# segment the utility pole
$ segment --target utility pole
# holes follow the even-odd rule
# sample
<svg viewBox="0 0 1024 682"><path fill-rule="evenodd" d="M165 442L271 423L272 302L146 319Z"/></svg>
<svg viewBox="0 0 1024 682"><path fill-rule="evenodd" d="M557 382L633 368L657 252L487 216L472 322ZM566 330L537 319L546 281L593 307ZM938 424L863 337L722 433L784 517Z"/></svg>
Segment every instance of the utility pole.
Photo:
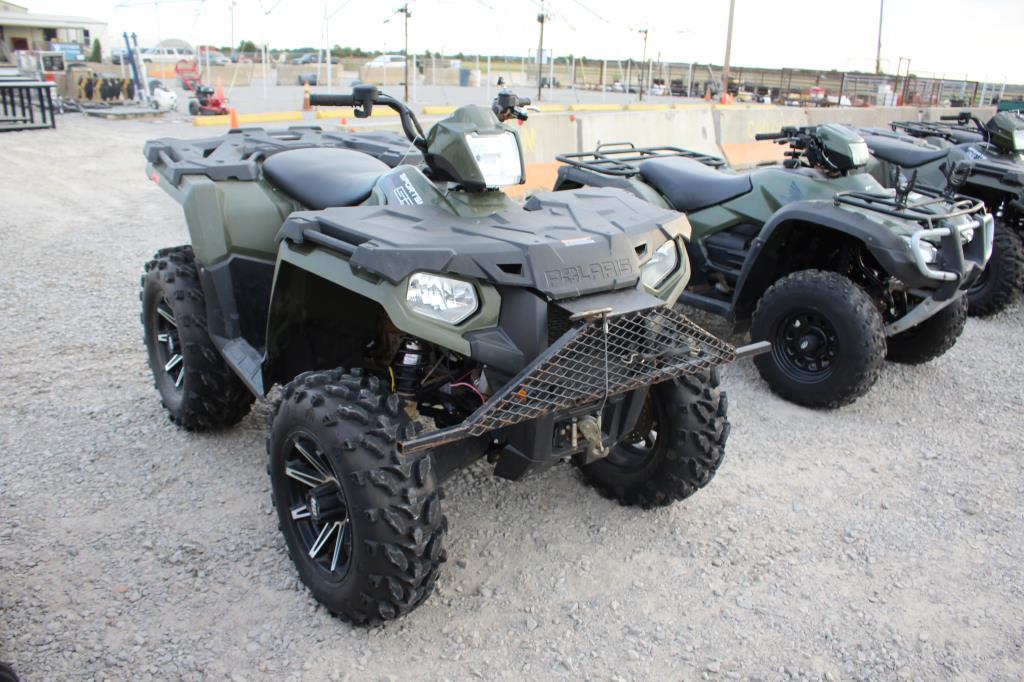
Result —
<svg viewBox="0 0 1024 682"><path fill-rule="evenodd" d="M235 13L236 4L235 0L231 0L229 4L229 10L231 18L231 45L232 55L235 53L236 49L234 27L235 29L235 24L234 20L235 16L234 11Z"/></svg>
<svg viewBox="0 0 1024 682"><path fill-rule="evenodd" d="M723 66L722 77L722 98L727 100L728 90L728 85L731 51L731 46L733 27L735 0L730 0L726 47L725 57Z"/></svg>
<svg viewBox="0 0 1024 682"><path fill-rule="evenodd" d="M544 28L546 17L543 8L543 0L541 0L541 11L537 14L537 19L540 25L539 42L537 56L537 100L540 101L542 97L542 84L543 62L543 44Z"/></svg>
<svg viewBox="0 0 1024 682"><path fill-rule="evenodd" d="M408 35L409 25L409 19L411 15L408 2L401 9L404 16L404 54L405 58L404 65L405 72L404 97L404 101L409 102L409 97L410 60L409 53Z"/></svg>
<svg viewBox="0 0 1024 682"><path fill-rule="evenodd" d="M880 0L879 26L876 57L876 63L875 70L877 76L882 74L880 58L881 48L882 27L884 12L884 0Z"/></svg>
<svg viewBox="0 0 1024 682"><path fill-rule="evenodd" d="M642 102L644 93L644 86L646 78L645 75L645 68L649 69L646 56L649 29L645 28L638 31L638 32L643 34L644 38L643 56L641 64L640 76L639 101Z"/></svg>

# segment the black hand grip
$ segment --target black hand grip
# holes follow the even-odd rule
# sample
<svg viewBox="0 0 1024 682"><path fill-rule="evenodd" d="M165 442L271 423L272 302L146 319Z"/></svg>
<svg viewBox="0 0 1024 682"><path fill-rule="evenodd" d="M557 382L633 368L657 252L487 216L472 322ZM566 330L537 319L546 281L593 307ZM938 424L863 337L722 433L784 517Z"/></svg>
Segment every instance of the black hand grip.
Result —
<svg viewBox="0 0 1024 682"><path fill-rule="evenodd" d="M957 115L941 115L939 120L949 120L954 121L959 120L959 116Z"/></svg>
<svg viewBox="0 0 1024 682"><path fill-rule="evenodd" d="M310 104L313 106L354 106L354 99L352 94L310 94Z"/></svg>
<svg viewBox="0 0 1024 682"><path fill-rule="evenodd" d="M519 106L527 106L531 105L531 98L520 97L519 96L518 101Z"/></svg>
<svg viewBox="0 0 1024 682"><path fill-rule="evenodd" d="M755 135L755 140L759 141L766 140L773 140L784 139L790 136L789 135L781 132L775 133L759 133Z"/></svg>

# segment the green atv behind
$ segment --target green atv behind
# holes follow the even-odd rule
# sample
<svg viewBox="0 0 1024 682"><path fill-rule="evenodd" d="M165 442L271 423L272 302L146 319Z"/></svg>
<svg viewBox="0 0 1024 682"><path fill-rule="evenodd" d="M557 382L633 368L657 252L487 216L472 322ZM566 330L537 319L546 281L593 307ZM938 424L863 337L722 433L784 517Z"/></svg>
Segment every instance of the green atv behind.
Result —
<svg viewBox="0 0 1024 682"><path fill-rule="evenodd" d="M655 508L690 496L711 481L722 460L730 425L716 367L744 354L697 327L671 308L689 279L684 239L691 233L685 216L612 189L536 195L523 206L510 200L499 188L523 182L523 167L518 130L502 121L526 117L521 100L503 91L492 108L464 106L425 133L408 107L366 85L348 95L313 95L313 104L355 106L361 118L382 104L398 111L407 138L327 133L308 126L273 132L250 128L203 140L161 139L146 144L149 177L183 205L192 244L159 251L142 276L142 322L155 383L171 421L190 431L234 425L254 402L280 384L267 443L272 494L284 540L302 581L329 611L358 624L375 623L405 614L429 597L445 557L441 485L451 474L485 456L494 464L494 474L514 481L563 461L575 462L588 482L623 504Z"/></svg>
<svg viewBox="0 0 1024 682"><path fill-rule="evenodd" d="M901 182L940 190L952 182L958 192L983 201L995 220L993 254L985 270L967 291L970 314L982 316L995 314L1015 302L1024 288L1024 119L1009 112L998 113L984 125L968 111L956 116L943 116L952 121L948 124L905 121L891 123L893 130L865 129L860 131L873 154L867 169L883 186L894 187Z"/></svg>
<svg viewBox="0 0 1024 682"><path fill-rule="evenodd" d="M852 129L837 125L821 125L756 136L790 145L785 165L758 169L747 173L728 172L722 159L672 147L636 148L627 144L605 145L592 152L562 155L556 190L590 187L620 187L656 205L685 211L693 228L688 251L693 274L680 302L723 316L740 328L749 326L752 339L772 342L772 351L755 359L756 366L773 391L800 405L834 408L854 401L875 383L884 360L921 364L942 355L954 345L967 319L964 291L979 276L990 254L993 224L981 203L936 192L888 190L863 171L870 158L866 144Z"/></svg>

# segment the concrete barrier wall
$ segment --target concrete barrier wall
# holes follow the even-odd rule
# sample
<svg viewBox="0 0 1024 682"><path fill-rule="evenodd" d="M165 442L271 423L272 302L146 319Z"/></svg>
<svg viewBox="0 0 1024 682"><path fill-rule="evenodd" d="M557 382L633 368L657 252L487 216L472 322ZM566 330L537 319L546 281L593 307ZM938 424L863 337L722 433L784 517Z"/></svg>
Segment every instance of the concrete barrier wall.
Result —
<svg viewBox="0 0 1024 682"><path fill-rule="evenodd" d="M722 155L716 140L711 107L707 105L683 109L602 113L578 113L579 135L576 145L579 151L594 150L599 144L615 142L631 142L637 146L667 145L680 147L715 155Z"/></svg>
<svg viewBox="0 0 1024 682"><path fill-rule="evenodd" d="M556 155L575 151L579 148L578 137L578 129L581 119L567 113L553 113L549 114L533 114L519 129L524 155L524 161L528 164L553 162Z"/></svg>

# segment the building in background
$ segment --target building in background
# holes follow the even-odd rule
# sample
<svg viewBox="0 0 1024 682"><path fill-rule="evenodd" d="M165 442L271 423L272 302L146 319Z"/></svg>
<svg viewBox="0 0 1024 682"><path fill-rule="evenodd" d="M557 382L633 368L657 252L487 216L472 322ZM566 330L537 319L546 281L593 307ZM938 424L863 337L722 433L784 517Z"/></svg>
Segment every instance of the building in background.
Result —
<svg viewBox="0 0 1024 682"><path fill-rule="evenodd" d="M106 23L93 18L36 14L29 12L28 8L5 0L0 0L0 61L11 62L17 61L13 53L21 50L63 52L69 60L89 55L94 40L100 40L103 47L108 53L112 45L108 39Z"/></svg>

